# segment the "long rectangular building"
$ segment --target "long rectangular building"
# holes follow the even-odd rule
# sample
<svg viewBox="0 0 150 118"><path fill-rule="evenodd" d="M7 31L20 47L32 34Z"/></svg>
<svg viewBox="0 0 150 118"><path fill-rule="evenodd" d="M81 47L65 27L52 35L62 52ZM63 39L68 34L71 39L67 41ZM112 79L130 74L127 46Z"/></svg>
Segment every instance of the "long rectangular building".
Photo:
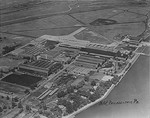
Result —
<svg viewBox="0 0 150 118"><path fill-rule="evenodd" d="M42 76L47 76L55 72L60 68L62 68L62 64L58 62L51 62L50 60L44 59L39 59L41 60L37 60L30 63L24 64L20 64L19 66L19 70L23 72Z"/></svg>
<svg viewBox="0 0 150 118"><path fill-rule="evenodd" d="M79 56L77 60L80 60L85 61L91 63L98 63L102 64L106 59L107 58L100 57L96 57L92 55L83 55L83 54Z"/></svg>
<svg viewBox="0 0 150 118"><path fill-rule="evenodd" d="M120 58L126 58L129 56L125 54L117 53L120 51L115 52L117 51L113 52L113 51L102 50L89 48L81 48L80 50L81 52L85 52L90 54L103 55L104 55L108 57L115 57L113 56Z"/></svg>

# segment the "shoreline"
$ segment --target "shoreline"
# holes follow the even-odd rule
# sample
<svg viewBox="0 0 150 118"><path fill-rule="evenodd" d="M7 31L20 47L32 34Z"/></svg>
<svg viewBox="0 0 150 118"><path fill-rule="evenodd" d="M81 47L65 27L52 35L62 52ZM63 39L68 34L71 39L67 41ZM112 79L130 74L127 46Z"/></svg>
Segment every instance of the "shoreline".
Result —
<svg viewBox="0 0 150 118"><path fill-rule="evenodd" d="M88 104L76 111L69 115L61 117L64 118L71 118L75 117L75 115L83 111L84 110L85 110L90 107L94 105L107 97L111 91L112 91L115 86L113 83L111 86L103 96L95 101Z"/></svg>
<svg viewBox="0 0 150 118"><path fill-rule="evenodd" d="M127 73L136 61L139 57L140 56L139 54L135 55L135 58L134 56L132 60L130 60L131 66L129 68L127 66L122 73L121 79L119 81L116 85L112 84L111 86L103 96L95 101L88 104L76 111L71 114L70 114L66 116L62 116L62 118L74 118L75 116L76 115L84 110L85 110L99 102L106 98L109 94L114 88L116 86L117 86ZM128 69L127 71L126 68L128 68Z"/></svg>

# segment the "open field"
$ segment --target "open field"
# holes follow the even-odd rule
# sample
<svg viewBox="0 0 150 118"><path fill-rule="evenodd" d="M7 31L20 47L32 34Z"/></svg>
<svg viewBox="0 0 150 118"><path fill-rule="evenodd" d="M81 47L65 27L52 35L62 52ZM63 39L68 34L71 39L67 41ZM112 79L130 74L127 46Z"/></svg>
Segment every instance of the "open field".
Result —
<svg viewBox="0 0 150 118"><path fill-rule="evenodd" d="M57 0L56 2L48 0L41 0L43 1L39 0L33 0L35 1L31 0L22 0L22 3L21 0L20 0L17 2L15 2L11 0L10 2L0 2L2 3L1 5L1 9L0 7L1 14L10 14L16 12L28 10L31 9L29 10L34 9L36 9L43 6L46 7L46 6L55 5L53 4L57 3Z"/></svg>
<svg viewBox="0 0 150 118"><path fill-rule="evenodd" d="M61 16L56 16L45 18L32 21L30 21L22 23L15 24L7 26L1 28L2 31L6 31L6 30L10 32L14 31L17 32L30 31L34 30L33 31L40 29L38 30L43 29L43 30L46 29L52 28L67 27L71 27L76 25L80 25L80 23L74 19L67 15L59 15Z"/></svg>
<svg viewBox="0 0 150 118"><path fill-rule="evenodd" d="M6 68L10 68L10 69L18 66L19 64L23 62L23 60L16 60L7 58L3 57L5 58L0 58L0 70Z"/></svg>
<svg viewBox="0 0 150 118"><path fill-rule="evenodd" d="M93 75L89 77L92 79L98 79L100 82L101 80L105 75L104 76L103 72L98 72L100 73L96 73Z"/></svg>
<svg viewBox="0 0 150 118"><path fill-rule="evenodd" d="M113 42L113 41L106 38L102 35L101 35L98 33L93 32L92 30L86 29L82 31L77 34L74 35L74 37L78 39L83 40L89 41L93 43L104 44L109 44Z"/></svg>
<svg viewBox="0 0 150 118"><path fill-rule="evenodd" d="M143 52L143 53L148 54L150 55L150 47L146 47L144 51Z"/></svg>
<svg viewBox="0 0 150 118"><path fill-rule="evenodd" d="M93 30L98 33L102 35L111 40L113 40L115 36L119 34L123 34L125 35L127 34L133 36L137 36L144 32L145 31L145 27L144 23L127 23L123 24L109 25L107 26L93 27Z"/></svg>
<svg viewBox="0 0 150 118"><path fill-rule="evenodd" d="M145 14L146 15L150 10L149 11L150 7L149 6L147 7L139 7L129 8L128 10L132 11L133 12L141 14Z"/></svg>
<svg viewBox="0 0 150 118"><path fill-rule="evenodd" d="M119 13L122 13L123 11L124 10L119 10L114 8L112 9L100 10L87 12L81 13L72 14L74 17L82 21L83 22L88 24L89 23L90 23L99 18L107 18L115 15Z"/></svg>
<svg viewBox="0 0 150 118"><path fill-rule="evenodd" d="M1 15L1 22L2 22L15 19L19 19L24 17L28 17L33 15L37 16L35 15L42 15L46 13L50 13L48 14L53 13L67 10L69 9L67 5L67 2L59 2L56 4L52 4L48 6L44 7L46 6L42 6L42 8L38 7L34 9L30 9L22 11L15 12L11 14L5 14Z"/></svg>
<svg viewBox="0 0 150 118"><path fill-rule="evenodd" d="M0 82L0 90L2 90L8 92L12 92L18 95L23 96L25 95L24 91L26 90L22 87L21 87L14 85L8 83Z"/></svg>
<svg viewBox="0 0 150 118"><path fill-rule="evenodd" d="M117 15L110 18L110 19L115 20L118 22L116 23L120 23L131 22L136 22L145 21L146 20L146 16L142 15L139 15L137 12L137 14L130 12L124 12L122 13L121 13Z"/></svg>
<svg viewBox="0 0 150 118"><path fill-rule="evenodd" d="M67 28L66 27L64 28L56 28L52 29L54 28L50 29L52 28L48 29L50 28L46 29L38 29L29 31L17 32L11 32L15 34L22 35L32 36L36 38L37 38L41 36L46 34L47 35L53 35L58 36L67 35L77 30L79 27L73 27L69 28L71 27Z"/></svg>
<svg viewBox="0 0 150 118"><path fill-rule="evenodd" d="M32 40L32 38L27 37L29 38L23 36L13 35L12 34L0 33L0 39L1 37L0 42L0 54L4 54L5 50L4 48L8 46L9 47L15 46L15 49L23 45L24 45Z"/></svg>
<svg viewBox="0 0 150 118"><path fill-rule="evenodd" d="M145 16L133 13L128 12L124 12L123 10L114 9L110 8L112 9L103 10L99 10L87 12L71 14L71 16L66 15L62 15L54 16L50 17L22 23L16 24L11 25L2 27L0 28L4 31L14 32L17 34L24 34L37 37L46 34L57 35L61 35L68 34L74 31L79 27L82 26L82 22L88 25L91 22L97 19L98 18L108 18L113 19L119 22L119 24L109 25L94 26L90 26L91 29L97 33L101 34L102 35L110 40L112 40L114 36L118 35L119 34L130 34L134 36L140 35L145 29L145 24L141 22L144 20L145 20ZM136 22L140 21L139 22L139 23ZM72 29L74 30L69 30Z"/></svg>

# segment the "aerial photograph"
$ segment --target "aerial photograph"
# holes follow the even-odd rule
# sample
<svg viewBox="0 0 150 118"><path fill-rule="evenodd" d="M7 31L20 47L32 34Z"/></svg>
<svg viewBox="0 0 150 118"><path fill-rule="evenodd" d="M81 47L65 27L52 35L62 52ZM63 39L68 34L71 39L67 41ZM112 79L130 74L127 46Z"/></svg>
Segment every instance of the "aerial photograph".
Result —
<svg viewBox="0 0 150 118"><path fill-rule="evenodd" d="M0 118L150 118L150 0L0 0Z"/></svg>

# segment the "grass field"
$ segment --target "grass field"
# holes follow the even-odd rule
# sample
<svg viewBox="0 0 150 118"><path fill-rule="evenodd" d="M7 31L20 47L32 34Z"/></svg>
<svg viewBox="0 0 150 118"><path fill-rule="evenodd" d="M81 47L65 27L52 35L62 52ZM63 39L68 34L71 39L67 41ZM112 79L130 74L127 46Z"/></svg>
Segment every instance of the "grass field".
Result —
<svg viewBox="0 0 150 118"><path fill-rule="evenodd" d="M9 13L3 14L1 16L1 22L4 22L10 20L20 19L25 17L34 16L39 16L45 14L51 14L55 13L69 10L68 3L66 2L61 1L63 2L57 2L57 4L53 4L45 6L41 6L37 7L31 9L19 10L16 12Z"/></svg>
<svg viewBox="0 0 150 118"><path fill-rule="evenodd" d="M12 92L16 94L21 96L26 95L24 93L25 89L21 87L20 87L7 83L0 82L0 90L3 90L7 92Z"/></svg>
<svg viewBox="0 0 150 118"><path fill-rule="evenodd" d="M144 32L145 28L145 27L144 23L129 23L125 24L119 24L113 25L103 26L97 27L93 27L93 31L94 31L102 35L111 40L113 40L116 35L121 34L126 34L134 36L137 36Z"/></svg>
<svg viewBox="0 0 150 118"><path fill-rule="evenodd" d="M121 12L124 12L122 10L112 9L107 9L105 10L100 10L88 12L80 13L73 14L73 16L85 23L88 23L86 24L90 23L99 18L107 18L112 16Z"/></svg>
<svg viewBox="0 0 150 118"><path fill-rule="evenodd" d="M96 79L101 80L104 76L103 72L98 72L100 73L96 73L93 75L89 77L92 79Z"/></svg>
<svg viewBox="0 0 150 118"><path fill-rule="evenodd" d="M61 15L59 16L55 16L42 19L34 20L35 21L30 21L22 23L15 24L7 26L1 28L1 30L6 31L6 30L10 32L13 31L13 32L16 31L22 32L25 31L29 31L27 30L32 31L32 30L35 31L33 30L44 29L42 30L52 28L67 27L71 27L75 25L80 25L80 23L74 19L67 15Z"/></svg>
<svg viewBox="0 0 150 118"><path fill-rule="evenodd" d="M16 32L12 32L19 35L26 35L30 36L39 37L43 35L55 35L56 36L67 35L77 30L79 28L77 27L70 27L72 28L68 27L70 28L58 28L54 29L56 28L52 29L54 28L50 29L52 28L48 29L50 28L46 29L38 29L30 31Z"/></svg>
<svg viewBox="0 0 150 118"><path fill-rule="evenodd" d="M149 12L150 8L149 6L147 7L133 7L135 8L131 7L133 8L127 8L130 10L137 13L143 14L147 14Z"/></svg>
<svg viewBox="0 0 150 118"><path fill-rule="evenodd" d="M146 47L144 51L142 52L149 55L150 55L150 47Z"/></svg>
<svg viewBox="0 0 150 118"><path fill-rule="evenodd" d="M105 44L109 44L113 42L112 40L109 40L101 35L98 34L100 33L96 33L91 30L87 29L85 30L84 30L79 33L75 35L74 35L77 39L89 41L93 43Z"/></svg>
<svg viewBox="0 0 150 118"><path fill-rule="evenodd" d="M141 15L129 12L124 12L122 13L117 15L113 17L111 17L112 20L116 20L118 23L131 22L145 21L146 20L146 16Z"/></svg>
<svg viewBox="0 0 150 118"><path fill-rule="evenodd" d="M21 36L8 34L4 33L0 33L1 40L0 41L0 53L1 55L4 49L2 49L6 46L14 46L18 44L20 46L15 47L17 48L23 45L24 45L34 39L30 38L29 38Z"/></svg>
<svg viewBox="0 0 150 118"><path fill-rule="evenodd" d="M23 60L15 60L7 58L0 58L0 70L3 69L5 68L3 67L8 68L12 68L17 67L21 62L22 64Z"/></svg>

